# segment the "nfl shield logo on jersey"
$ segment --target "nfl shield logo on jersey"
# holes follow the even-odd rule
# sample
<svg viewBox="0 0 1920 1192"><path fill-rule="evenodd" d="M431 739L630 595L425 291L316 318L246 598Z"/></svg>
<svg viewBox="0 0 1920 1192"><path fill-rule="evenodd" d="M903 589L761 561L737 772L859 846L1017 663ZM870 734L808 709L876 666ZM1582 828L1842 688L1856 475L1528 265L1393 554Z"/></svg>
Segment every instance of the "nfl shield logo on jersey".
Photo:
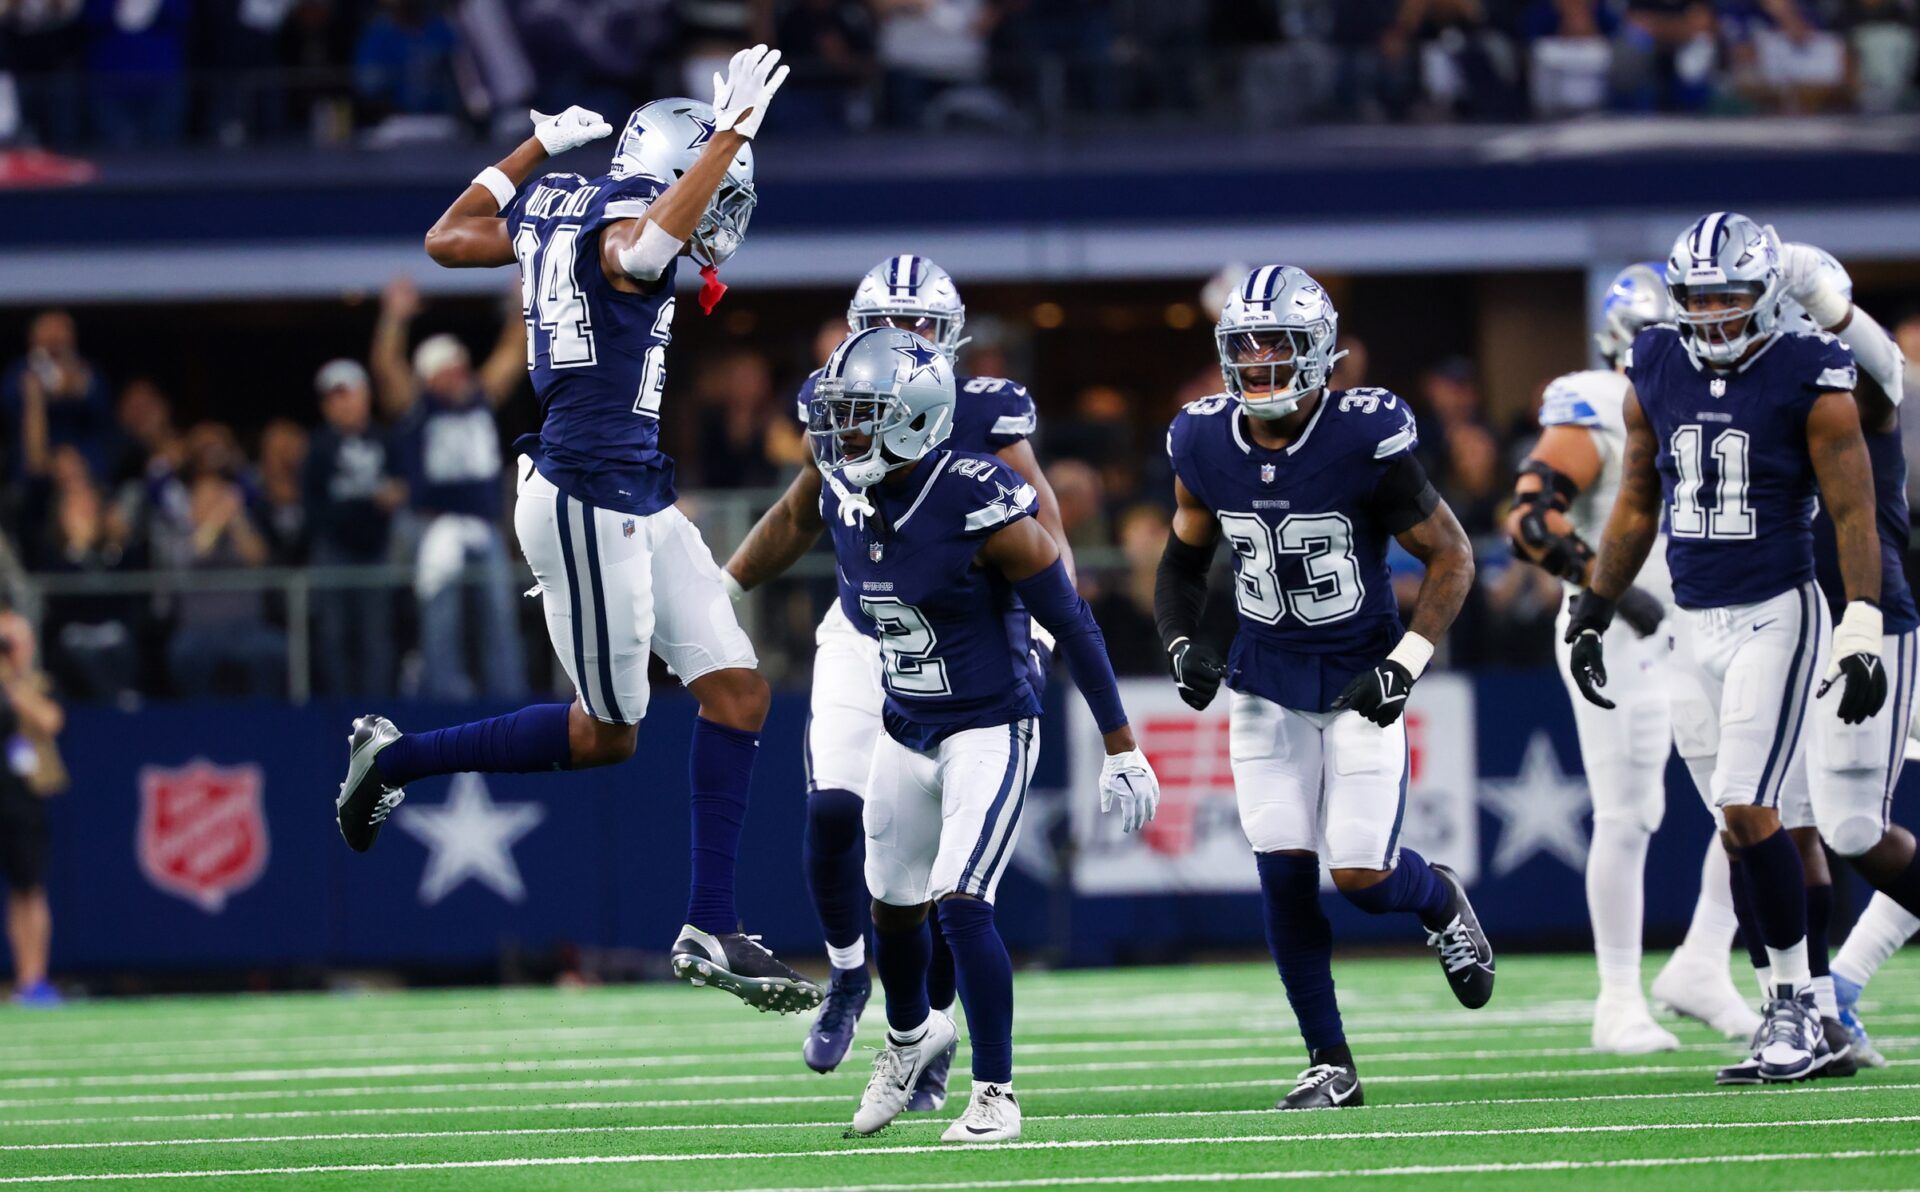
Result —
<svg viewBox="0 0 1920 1192"><path fill-rule="evenodd" d="M265 869L268 853L268 835L262 800L263 774L256 765L218 766L201 757L177 768L145 767L140 771L141 809L138 834L138 858L144 874L156 887L191 901L209 913L219 913L228 897L254 883Z"/></svg>
<svg viewBox="0 0 1920 1192"><path fill-rule="evenodd" d="M884 552L884 543L877 541L870 542L868 550L870 561L877 563L882 560Z"/></svg>
<svg viewBox="0 0 1920 1192"><path fill-rule="evenodd" d="M1276 465L1269 463L1262 463L1260 466L1260 473L1261 481L1266 484L1272 484L1276 478Z"/></svg>
<svg viewBox="0 0 1920 1192"><path fill-rule="evenodd" d="M1727 388L1727 384L1725 379L1716 377L1711 380L1709 385L1710 395L1715 398L1719 398L1725 395Z"/></svg>

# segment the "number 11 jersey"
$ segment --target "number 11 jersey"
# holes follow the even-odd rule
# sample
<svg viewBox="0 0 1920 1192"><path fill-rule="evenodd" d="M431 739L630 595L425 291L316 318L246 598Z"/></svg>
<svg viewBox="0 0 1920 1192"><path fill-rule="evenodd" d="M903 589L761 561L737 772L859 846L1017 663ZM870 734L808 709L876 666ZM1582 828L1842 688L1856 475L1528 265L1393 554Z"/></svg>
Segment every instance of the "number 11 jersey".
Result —
<svg viewBox="0 0 1920 1192"><path fill-rule="evenodd" d="M674 309L673 284L677 259L653 286L639 293L616 289L601 268L599 238L607 224L642 215L668 184L645 176L586 178L577 174L551 173L524 186L504 212L520 268L522 304L529 340L527 361L542 413L541 430L514 443L559 490L589 505L636 515L650 515L675 501L673 462L658 449L658 426Z"/></svg>
<svg viewBox="0 0 1920 1192"><path fill-rule="evenodd" d="M1676 603L1686 609L1718 608L1760 602L1814 579L1812 529L1817 482L1807 447L1806 422L1813 405L1825 391L1852 391L1857 376L1851 350L1829 332L1780 333L1735 369L1722 371L1695 365L1673 324L1655 324L1638 334L1626 358L1627 374L1657 446L1656 465L1662 483L1668 558Z"/></svg>

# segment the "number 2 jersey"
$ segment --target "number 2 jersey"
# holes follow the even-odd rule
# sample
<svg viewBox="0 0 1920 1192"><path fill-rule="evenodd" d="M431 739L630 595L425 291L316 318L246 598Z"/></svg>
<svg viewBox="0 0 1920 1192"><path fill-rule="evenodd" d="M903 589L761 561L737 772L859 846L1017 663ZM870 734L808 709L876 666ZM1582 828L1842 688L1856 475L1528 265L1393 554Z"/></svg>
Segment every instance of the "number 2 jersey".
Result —
<svg viewBox="0 0 1920 1192"><path fill-rule="evenodd" d="M856 627L880 639L886 697L881 719L888 734L911 749L928 750L953 732L1010 723L1039 715L1040 703L1030 650L1030 616L1009 582L976 559L986 539L1006 525L1034 515L1038 505L1035 489L994 456L942 449L924 459L898 486L883 482L864 490L876 513L847 526L833 485L824 486L820 506L835 549L843 611Z"/></svg>
<svg viewBox="0 0 1920 1192"><path fill-rule="evenodd" d="M529 335L529 371L543 413L539 433L522 436L515 444L558 489L587 504L644 516L670 506L676 498L673 462L658 448L658 425L674 308L673 283L677 259L651 288L637 293L616 289L601 268L599 236L607 224L642 215L668 184L645 176L586 178L578 174L551 173L524 186L504 212L520 268L523 312Z"/></svg>
<svg viewBox="0 0 1920 1192"><path fill-rule="evenodd" d="M1814 577L1812 528L1817 483L1807 444L1806 422L1813 405L1824 392L1853 390L1857 373L1850 349L1829 333L1786 332L1776 336L1735 369L1719 371L1694 364L1673 324L1657 324L1640 331L1626 357L1627 374L1657 445L1656 465L1664 494L1668 560L1676 603L1687 610L1757 603L1806 583Z"/></svg>
<svg viewBox="0 0 1920 1192"><path fill-rule="evenodd" d="M1237 400L1222 395L1191 402L1176 415L1169 429L1168 452L1179 481L1214 515L1233 554L1239 626L1228 661L1227 686L1297 711L1325 711L1353 676L1376 665L1402 633L1387 558L1390 539L1426 519L1440 501L1412 454L1418 438L1411 409L1389 391L1367 388L1325 392L1295 440L1283 449L1266 449L1252 442Z"/></svg>
<svg viewBox="0 0 1920 1192"><path fill-rule="evenodd" d="M1006 378L979 376L960 376L956 378L956 397L952 428L943 447L957 452L993 454L1034 435L1037 424L1037 411L1027 388ZM803 381L796 395L797 414L803 426L807 425L815 383L820 373L818 369ZM847 605L848 616L857 630L870 637L877 636L873 625L853 615L853 605ZM840 597L844 605L848 598L843 570L840 583Z"/></svg>

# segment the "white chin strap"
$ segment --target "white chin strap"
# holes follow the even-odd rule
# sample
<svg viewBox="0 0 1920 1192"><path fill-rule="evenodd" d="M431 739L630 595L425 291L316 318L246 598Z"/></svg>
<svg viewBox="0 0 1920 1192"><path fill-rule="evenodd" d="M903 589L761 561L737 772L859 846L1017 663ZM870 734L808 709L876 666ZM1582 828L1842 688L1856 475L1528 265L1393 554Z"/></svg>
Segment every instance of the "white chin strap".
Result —
<svg viewBox="0 0 1920 1192"><path fill-rule="evenodd" d="M1288 391L1278 394L1271 394L1257 401L1242 393L1240 400L1242 407L1249 416L1264 420L1274 420L1289 415L1297 409L1307 393Z"/></svg>

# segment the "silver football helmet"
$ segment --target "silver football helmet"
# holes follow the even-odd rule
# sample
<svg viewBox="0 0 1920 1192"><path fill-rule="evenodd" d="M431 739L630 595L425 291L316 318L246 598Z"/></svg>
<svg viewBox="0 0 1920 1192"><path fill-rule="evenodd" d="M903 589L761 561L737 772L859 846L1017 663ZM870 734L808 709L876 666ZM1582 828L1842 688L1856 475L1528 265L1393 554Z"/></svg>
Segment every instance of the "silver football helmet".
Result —
<svg viewBox="0 0 1920 1192"><path fill-rule="evenodd" d="M667 98L653 101L633 111L617 143L609 172L614 179L645 175L671 185L690 168L715 133L715 117L711 104L687 98ZM692 254L698 263L717 267L732 256L741 244L758 199L753 185L754 163L750 144L743 144L690 239Z"/></svg>
<svg viewBox="0 0 1920 1192"><path fill-rule="evenodd" d="M1778 332L1786 299L1778 242L1761 225L1738 213L1716 212L1701 218L1676 240L1667 263L1665 279L1686 350L1697 363L1724 369L1737 363L1753 348ZM1724 294L1745 301L1706 310L1689 309L1689 298Z"/></svg>
<svg viewBox="0 0 1920 1192"><path fill-rule="evenodd" d="M1251 270L1226 300L1214 333L1225 386L1250 416L1266 419L1279 418L1294 411L1306 396L1326 385L1334 364L1347 353L1334 351L1339 316L1325 290L1304 271L1296 267L1268 265Z"/></svg>
<svg viewBox="0 0 1920 1192"><path fill-rule="evenodd" d="M808 435L816 464L830 477L837 477L856 488L870 487L896 468L926 456L950 436L956 396L952 363L931 342L907 330L886 326L855 332L836 348L817 377L809 411Z"/></svg>
<svg viewBox="0 0 1920 1192"><path fill-rule="evenodd" d="M1631 265L1620 273L1609 287L1601 309L1600 328L1594 337L1600 354L1610 363L1619 360L1641 330L1652 324L1672 321L1673 309L1664 278L1665 262L1648 261Z"/></svg>
<svg viewBox="0 0 1920 1192"><path fill-rule="evenodd" d="M952 363L966 340L961 337L966 311L951 276L944 269L924 256L901 253L875 266L864 275L848 308L848 325L855 332L886 324L910 330L934 343Z"/></svg>

